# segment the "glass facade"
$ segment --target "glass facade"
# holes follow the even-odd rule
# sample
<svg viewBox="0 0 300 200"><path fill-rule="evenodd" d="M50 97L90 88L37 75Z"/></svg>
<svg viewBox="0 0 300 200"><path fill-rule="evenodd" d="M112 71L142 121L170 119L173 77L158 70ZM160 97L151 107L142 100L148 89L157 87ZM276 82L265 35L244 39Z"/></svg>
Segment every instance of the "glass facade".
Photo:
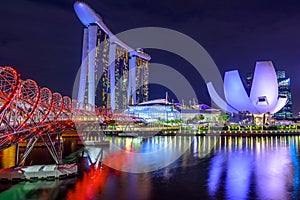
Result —
<svg viewBox="0 0 300 200"><path fill-rule="evenodd" d="M116 43L110 41L109 36L96 24L91 24L83 30L85 35L84 41L86 45L83 46L83 50L85 54L82 61L85 62L86 67L86 71L81 74L84 78L85 85L91 84L91 79L94 79L93 84L96 90L95 97L95 104L104 108L111 108L112 97L111 94L112 90L111 87L114 87L114 105L116 110L121 109L126 109L130 101L128 96L129 84L129 65L130 53L127 49ZM132 69L135 70L135 76L133 79L137 87L135 92L136 97L134 98L137 104L148 100L148 81L149 77L148 66L148 61L134 54L134 61ZM89 103L89 91L88 87L85 87L84 91L84 102ZM140 50L137 50L144 55L148 55ZM94 73L94 78L89 77ZM114 86L110 83L114 81ZM114 58L110 58L111 55Z"/></svg>
<svg viewBox="0 0 300 200"><path fill-rule="evenodd" d="M147 101L148 101L148 93L149 93L148 89L149 71L148 61L138 57L136 59L136 84L137 88L136 95L136 102L137 104L140 103Z"/></svg>
<svg viewBox="0 0 300 200"><path fill-rule="evenodd" d="M97 40L95 66L95 85L96 91L95 95L96 101L96 105L100 106L104 108L109 107L109 90L110 92L109 75L108 69L109 67L109 52L110 40L107 34L99 28L98 27L97 36Z"/></svg>
<svg viewBox="0 0 300 200"><path fill-rule="evenodd" d="M117 45L116 47L116 51L115 70L115 99L116 103L115 105L115 109L124 109L127 104L128 104L127 94L129 75L129 52L125 49Z"/></svg>
<svg viewBox="0 0 300 200"><path fill-rule="evenodd" d="M275 117L279 119L286 119L291 118L293 117L292 106L292 99L290 87L290 78L286 78L284 73L283 75L282 73L280 77L278 77L279 96L286 96L288 97L288 101L286 105L278 112L274 114L274 118Z"/></svg>
<svg viewBox="0 0 300 200"><path fill-rule="evenodd" d="M146 105L144 106L129 106L129 107L125 112L125 114L127 114L142 118L146 121L149 122L157 121L162 120L170 120L181 119L181 115L179 111L175 109L173 105Z"/></svg>

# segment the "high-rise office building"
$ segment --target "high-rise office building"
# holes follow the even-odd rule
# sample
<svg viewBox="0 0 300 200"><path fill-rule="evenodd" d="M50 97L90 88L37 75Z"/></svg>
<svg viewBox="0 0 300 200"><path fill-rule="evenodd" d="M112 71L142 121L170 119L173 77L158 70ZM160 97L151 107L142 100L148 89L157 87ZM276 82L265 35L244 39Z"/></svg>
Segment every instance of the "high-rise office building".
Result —
<svg viewBox="0 0 300 200"><path fill-rule="evenodd" d="M292 99L290 87L290 78L286 77L286 75L285 71L277 71L278 85L278 91L279 95L286 96L288 97L288 101L286 105L278 112L274 114L274 117L280 119L286 119L291 118L293 117L292 106Z"/></svg>
<svg viewBox="0 0 300 200"><path fill-rule="evenodd" d="M82 53L82 61L79 84L78 95L78 101L113 109L125 109L127 105L140 103L148 100L148 81L149 77L148 67L148 63L151 58L148 54L144 53L142 49L133 49L115 37L103 22L101 18L86 4L82 2L76 2L74 5L75 12L81 21L85 26L84 31Z"/></svg>
<svg viewBox="0 0 300 200"><path fill-rule="evenodd" d="M277 78L278 82L278 95L281 96L286 96L288 97L288 101L287 103L281 110L274 114L274 117L278 119L286 119L291 118L293 117L292 106L292 99L290 87L290 78L286 77L286 71L281 71L276 71ZM250 92L250 90L252 85L253 73L248 73L246 79L246 84Z"/></svg>

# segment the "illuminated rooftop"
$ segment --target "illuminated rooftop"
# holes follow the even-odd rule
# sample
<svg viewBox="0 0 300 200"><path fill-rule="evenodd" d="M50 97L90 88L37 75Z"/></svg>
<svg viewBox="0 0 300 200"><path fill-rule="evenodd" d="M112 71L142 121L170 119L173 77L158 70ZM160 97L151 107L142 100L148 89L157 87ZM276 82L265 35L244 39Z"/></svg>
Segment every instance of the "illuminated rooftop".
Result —
<svg viewBox="0 0 300 200"><path fill-rule="evenodd" d="M135 53L137 56L149 61L151 58L149 55L143 52L138 51L130 47L126 44L124 43L115 36L104 23L102 19L99 14L96 13L90 6L85 3L80 1L76 1L74 4L74 9L77 15L80 20L85 26L89 26L91 24L96 24L108 35L112 42L116 43L117 44L125 49L130 52Z"/></svg>

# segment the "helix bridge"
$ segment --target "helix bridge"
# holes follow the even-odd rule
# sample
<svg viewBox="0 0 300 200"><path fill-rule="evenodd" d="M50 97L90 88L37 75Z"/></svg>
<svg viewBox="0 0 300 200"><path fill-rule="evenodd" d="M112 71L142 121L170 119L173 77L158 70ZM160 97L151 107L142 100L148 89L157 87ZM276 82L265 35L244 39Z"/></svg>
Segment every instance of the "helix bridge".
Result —
<svg viewBox="0 0 300 200"><path fill-rule="evenodd" d="M23 80L18 72L12 67L5 66L0 68L0 151L15 145L17 146L16 166L20 166L24 161L33 148L37 141L42 141L48 149L56 164L62 164L62 148L61 133L65 130L75 130L76 128L89 126L88 121L95 123L102 122L113 118L112 112L93 106L87 104L79 103L67 96L63 96L59 93L53 92L49 89L45 87L41 87L33 80L29 79ZM26 142L26 150L20 159L19 157L19 143ZM75 127L75 123L80 124Z"/></svg>

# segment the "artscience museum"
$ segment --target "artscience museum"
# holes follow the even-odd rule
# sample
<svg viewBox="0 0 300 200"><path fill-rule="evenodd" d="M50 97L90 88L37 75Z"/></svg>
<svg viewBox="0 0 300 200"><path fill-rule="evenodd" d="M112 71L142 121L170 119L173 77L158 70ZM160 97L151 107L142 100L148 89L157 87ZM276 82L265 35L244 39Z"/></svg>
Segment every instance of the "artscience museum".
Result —
<svg viewBox="0 0 300 200"><path fill-rule="evenodd" d="M226 112L233 113L248 113L256 115L269 114L273 114L281 110L286 104L288 100L287 96L282 96L278 95L278 85L276 73L273 65L271 61L264 61L260 62L256 62L255 72L254 72L252 85L250 90L248 93L239 74L238 70L229 71L225 73L224 80L224 93L225 99L220 96L217 92L212 82L207 82L207 87L211 98L217 106Z"/></svg>

